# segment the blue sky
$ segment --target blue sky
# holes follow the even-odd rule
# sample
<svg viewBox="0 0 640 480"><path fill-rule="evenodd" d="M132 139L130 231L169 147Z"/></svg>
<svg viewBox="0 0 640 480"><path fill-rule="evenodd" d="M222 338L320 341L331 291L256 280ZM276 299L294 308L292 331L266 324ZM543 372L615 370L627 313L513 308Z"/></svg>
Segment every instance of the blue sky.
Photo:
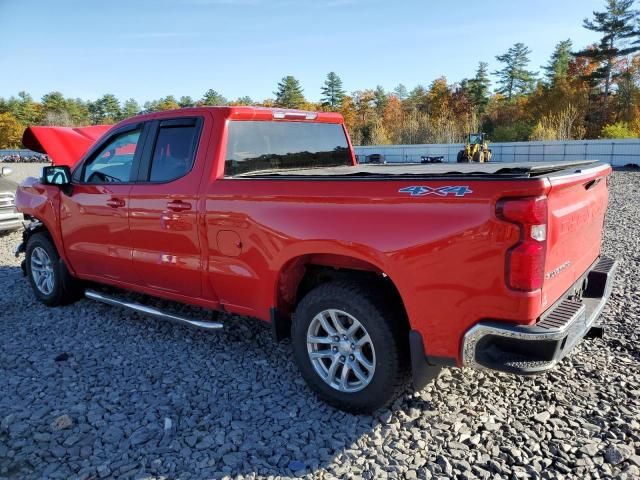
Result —
<svg viewBox="0 0 640 480"><path fill-rule="evenodd" d="M494 57L506 51L514 42L523 42L533 50L531 68L538 70L547 60L557 42L570 37L579 48L595 41L598 36L582 28L582 19L603 8L605 0L475 0L440 1L436 0L213 0L0 0L1 35L0 48L0 96L7 97L25 89L39 99L47 91L58 90L69 96L93 100L106 92L141 102L167 95L200 97L211 87L230 99L249 94L255 101L272 97L277 83L284 75L293 75L301 81L307 99L317 101L326 73L333 70L342 78L346 91L375 87L379 84L389 91L401 82L410 89L419 84L427 85L435 78L444 74L451 82L472 76L479 61L488 61L492 72L499 66Z"/></svg>

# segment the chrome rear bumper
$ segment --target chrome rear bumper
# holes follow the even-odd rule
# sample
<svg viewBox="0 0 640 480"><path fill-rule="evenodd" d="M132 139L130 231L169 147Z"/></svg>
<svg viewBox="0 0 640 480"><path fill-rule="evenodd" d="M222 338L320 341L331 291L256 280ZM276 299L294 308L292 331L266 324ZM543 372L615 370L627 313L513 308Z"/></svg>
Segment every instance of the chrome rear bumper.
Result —
<svg viewBox="0 0 640 480"><path fill-rule="evenodd" d="M548 370L557 364L589 331L601 313L610 295L617 264L614 260L606 257L601 257L586 274L587 286L581 299L564 298L541 316L536 324L528 326L513 325L495 321L482 322L469 329L463 338L462 357L464 366L497 370L517 374L534 374ZM582 277L578 283L584 281Z"/></svg>

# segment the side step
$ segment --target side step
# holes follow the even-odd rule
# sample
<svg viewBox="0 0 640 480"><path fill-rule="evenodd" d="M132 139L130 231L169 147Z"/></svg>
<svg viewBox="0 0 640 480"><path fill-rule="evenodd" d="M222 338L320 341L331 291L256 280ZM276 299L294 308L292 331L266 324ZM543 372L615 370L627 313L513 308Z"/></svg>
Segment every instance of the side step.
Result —
<svg viewBox="0 0 640 480"><path fill-rule="evenodd" d="M84 293L86 298L98 301L107 304L122 307L160 319L204 330L215 330L223 328L223 324L218 322L214 322L194 320L183 317L151 307L118 299L92 290L86 290Z"/></svg>

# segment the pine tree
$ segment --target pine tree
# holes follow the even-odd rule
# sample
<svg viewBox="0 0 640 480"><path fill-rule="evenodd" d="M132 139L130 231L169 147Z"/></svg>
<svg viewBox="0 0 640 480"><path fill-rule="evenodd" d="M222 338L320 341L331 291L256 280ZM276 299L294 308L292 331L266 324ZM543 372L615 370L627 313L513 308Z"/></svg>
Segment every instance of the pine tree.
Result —
<svg viewBox="0 0 640 480"><path fill-rule="evenodd" d="M194 100L189 96L181 96L179 100L178 101L178 105L182 108L186 108L193 107L195 104Z"/></svg>
<svg viewBox="0 0 640 480"><path fill-rule="evenodd" d="M210 88L204 95L202 99L198 103L199 105L210 106L222 106L227 104L227 99L220 94L216 91Z"/></svg>
<svg viewBox="0 0 640 480"><path fill-rule="evenodd" d="M473 106L480 112L484 111L489 101L489 89L491 83L488 74L488 64L485 62L480 62L474 78L467 81L464 89L468 95Z"/></svg>
<svg viewBox="0 0 640 480"><path fill-rule="evenodd" d="M394 90L394 93L397 98L401 100L405 100L408 96L409 95L406 86L401 83L402 84L398 84Z"/></svg>
<svg viewBox="0 0 640 480"><path fill-rule="evenodd" d="M496 56L497 60L505 65L502 69L492 73L498 76L500 86L496 91L506 96L508 100L512 99L514 95L528 93L532 88L535 81L536 73L528 70L526 68L530 61L529 57L531 50L522 43L515 43L505 54Z"/></svg>
<svg viewBox="0 0 640 480"><path fill-rule="evenodd" d="M136 100L131 98L124 102L123 107L121 113L121 119L129 118L138 114L141 110L140 106Z"/></svg>
<svg viewBox="0 0 640 480"><path fill-rule="evenodd" d="M593 20L584 19L583 24L584 28L602 34L599 44L594 48L586 49L576 53L576 57L584 57L597 63L599 67L592 72L589 79L595 83L604 83L604 95L603 110L606 115L609 96L614 75L614 67L617 60L640 49L638 42L630 43L630 39L638 35L635 26L639 12L633 9L634 0L607 0L607 7L605 12L593 12Z"/></svg>
<svg viewBox="0 0 640 480"><path fill-rule="evenodd" d="M274 94L276 97L275 103L277 107L292 108L300 108L305 103L305 99L303 95L303 90L298 80L294 77L289 75L285 77L278 83L277 90Z"/></svg>
<svg viewBox="0 0 640 480"><path fill-rule="evenodd" d="M378 115L382 115L382 111L383 112L388 100L388 97L383 87L378 85L374 91L375 101L374 99L376 111Z"/></svg>
<svg viewBox="0 0 640 480"><path fill-rule="evenodd" d="M321 90L322 95L321 100L322 106L330 108L332 110L338 110L342 105L345 95L340 77L334 72L329 72Z"/></svg>
<svg viewBox="0 0 640 480"><path fill-rule="evenodd" d="M561 41L557 44L547 65L542 68L545 70L549 86L550 85L554 84L558 79L565 78L567 75L570 63L572 59L572 41L569 39Z"/></svg>

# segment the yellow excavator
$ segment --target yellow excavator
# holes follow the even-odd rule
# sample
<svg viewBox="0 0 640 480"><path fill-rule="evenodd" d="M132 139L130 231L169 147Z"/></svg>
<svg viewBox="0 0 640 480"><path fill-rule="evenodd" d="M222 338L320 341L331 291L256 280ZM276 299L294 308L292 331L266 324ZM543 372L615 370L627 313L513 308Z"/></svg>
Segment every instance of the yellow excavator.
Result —
<svg viewBox="0 0 640 480"><path fill-rule="evenodd" d="M491 148L489 149L485 133L471 133L468 137L468 141L463 150L458 151L457 160L458 163L473 162L477 162L481 163L490 161L492 156Z"/></svg>

